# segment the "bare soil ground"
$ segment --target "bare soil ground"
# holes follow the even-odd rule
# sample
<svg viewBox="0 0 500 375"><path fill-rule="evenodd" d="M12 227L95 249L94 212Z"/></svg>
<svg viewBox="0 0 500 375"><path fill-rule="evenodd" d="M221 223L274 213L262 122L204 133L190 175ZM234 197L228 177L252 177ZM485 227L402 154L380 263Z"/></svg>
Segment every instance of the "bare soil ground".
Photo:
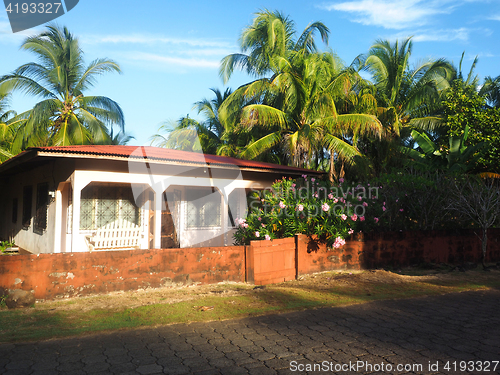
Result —
<svg viewBox="0 0 500 375"><path fill-rule="evenodd" d="M162 288L123 292L115 292L105 295L98 295L68 299L57 301L47 301L37 303L37 309L53 311L86 311L102 309L113 309L117 310L155 304L171 304L199 299L209 296L214 296L218 295L227 297L256 294L264 290L289 290L306 289L320 291L327 290L333 287L347 287L351 290L369 290L377 286L416 283L426 283L445 286L450 286L465 282L477 285L494 281L500 281L500 271L495 269L489 272L478 269L461 272L457 270L452 271L416 270L407 269L399 272L390 272L386 270L326 272L301 276L296 280L262 287L243 283L226 283Z"/></svg>

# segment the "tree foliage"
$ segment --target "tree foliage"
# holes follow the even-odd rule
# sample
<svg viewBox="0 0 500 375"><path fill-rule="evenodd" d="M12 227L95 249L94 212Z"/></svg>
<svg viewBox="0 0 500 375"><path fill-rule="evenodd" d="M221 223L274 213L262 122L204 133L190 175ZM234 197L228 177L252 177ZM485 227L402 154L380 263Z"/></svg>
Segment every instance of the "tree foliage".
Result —
<svg viewBox="0 0 500 375"><path fill-rule="evenodd" d="M85 67L82 51L77 38L72 35L66 27L48 26L46 30L38 35L26 38L21 48L34 54L38 61L24 64L11 73L0 77L1 86L9 90L17 90L43 99L34 108L19 115L18 119L22 120L12 141L12 148L16 153L28 146L41 145L100 144L110 143L110 128L117 125L120 130L124 131L124 117L120 105L105 96L86 96L85 94L96 82L98 76L111 72L120 72L119 66L115 61L98 58Z"/></svg>
<svg viewBox="0 0 500 375"><path fill-rule="evenodd" d="M483 142L487 144L478 162L481 170L496 173L500 173L500 109L486 106L486 99L471 85L462 85L460 81L454 81L451 88L447 91L446 98L443 102L444 119L447 127L449 136L461 136L468 128L468 145L475 145L480 144Z"/></svg>

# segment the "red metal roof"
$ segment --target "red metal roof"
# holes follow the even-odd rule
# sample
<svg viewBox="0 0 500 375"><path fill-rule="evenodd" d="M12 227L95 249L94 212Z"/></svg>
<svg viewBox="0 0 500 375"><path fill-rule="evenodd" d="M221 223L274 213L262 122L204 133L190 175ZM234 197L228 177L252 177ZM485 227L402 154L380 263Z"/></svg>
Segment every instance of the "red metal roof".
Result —
<svg viewBox="0 0 500 375"><path fill-rule="evenodd" d="M99 157L120 158L132 158L165 161L172 161L186 163L216 165L239 166L237 167L244 168L305 173L323 174L323 172L263 162L239 159L230 157L221 156L169 149L149 146L98 145L86 145L76 146L44 147L29 148L28 150L35 150L39 153L69 154L93 156Z"/></svg>

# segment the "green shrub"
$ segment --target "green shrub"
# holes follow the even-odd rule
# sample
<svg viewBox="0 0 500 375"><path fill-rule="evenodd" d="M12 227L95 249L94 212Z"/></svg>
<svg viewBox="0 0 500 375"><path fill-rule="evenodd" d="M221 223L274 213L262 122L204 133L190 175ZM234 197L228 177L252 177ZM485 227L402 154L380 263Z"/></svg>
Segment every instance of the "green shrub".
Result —
<svg viewBox="0 0 500 375"><path fill-rule="evenodd" d="M326 242L329 246L340 247L345 243L344 238L353 233L367 221L377 222L379 218L366 216L366 208L373 204L377 197L372 195L377 193L361 185L350 185L343 182L337 185L331 185L327 182L304 176L296 180L286 179L277 180L269 190L255 191L249 198L249 212L246 219L239 219L237 231L235 235L235 242L240 245L247 244L252 240L267 240L279 238L293 237L297 232L310 236L315 235L321 241Z"/></svg>

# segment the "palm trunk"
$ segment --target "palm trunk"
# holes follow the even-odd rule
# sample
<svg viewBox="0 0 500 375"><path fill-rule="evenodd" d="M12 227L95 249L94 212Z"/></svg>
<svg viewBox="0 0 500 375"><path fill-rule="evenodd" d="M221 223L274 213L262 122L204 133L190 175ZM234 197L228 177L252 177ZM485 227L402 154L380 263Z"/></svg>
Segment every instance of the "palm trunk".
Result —
<svg viewBox="0 0 500 375"><path fill-rule="evenodd" d="M330 158L330 162L329 175L328 173L329 180L332 184L334 183L335 171L335 167L333 153L331 153Z"/></svg>

